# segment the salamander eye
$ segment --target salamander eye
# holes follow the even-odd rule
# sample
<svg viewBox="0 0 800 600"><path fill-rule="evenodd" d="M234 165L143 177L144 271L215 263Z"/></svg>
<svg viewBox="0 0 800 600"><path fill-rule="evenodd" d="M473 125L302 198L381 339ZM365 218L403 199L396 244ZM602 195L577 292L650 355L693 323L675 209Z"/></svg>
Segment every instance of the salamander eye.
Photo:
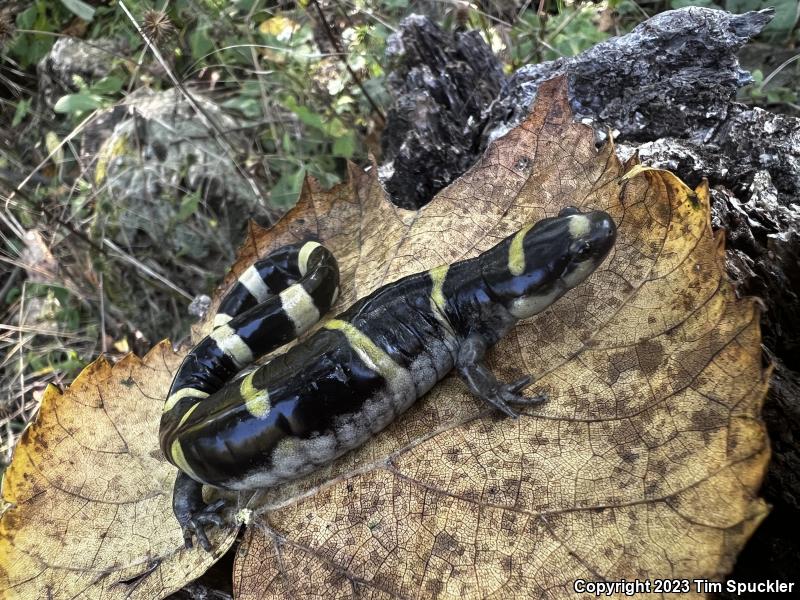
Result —
<svg viewBox="0 0 800 600"><path fill-rule="evenodd" d="M574 257L578 259L584 259L590 255L591 251L591 244L587 241L578 241L573 244L572 252Z"/></svg>

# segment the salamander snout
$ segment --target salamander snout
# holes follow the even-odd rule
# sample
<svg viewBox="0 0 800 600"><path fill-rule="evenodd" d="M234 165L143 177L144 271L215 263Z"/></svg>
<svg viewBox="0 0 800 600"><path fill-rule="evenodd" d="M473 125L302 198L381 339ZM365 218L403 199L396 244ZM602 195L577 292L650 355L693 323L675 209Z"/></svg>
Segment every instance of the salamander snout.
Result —
<svg viewBox="0 0 800 600"><path fill-rule="evenodd" d="M614 245L616 237L616 226L613 220L609 214L603 211L591 211L585 215L590 223L590 231L588 235L590 245L594 250L593 254L599 258L598 263L603 260Z"/></svg>
<svg viewBox="0 0 800 600"><path fill-rule="evenodd" d="M616 240L616 226L611 216L603 211L591 211L586 213L568 213L564 215L569 219L568 228L570 238L569 253L569 263L562 278L568 287L573 287L587 278L608 255Z"/></svg>

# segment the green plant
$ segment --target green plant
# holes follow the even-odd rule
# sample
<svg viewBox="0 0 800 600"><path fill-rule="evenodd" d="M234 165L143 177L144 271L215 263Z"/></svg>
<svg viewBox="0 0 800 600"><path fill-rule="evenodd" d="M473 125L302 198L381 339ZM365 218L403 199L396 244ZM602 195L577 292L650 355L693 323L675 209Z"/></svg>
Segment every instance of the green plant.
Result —
<svg viewBox="0 0 800 600"><path fill-rule="evenodd" d="M508 59L512 70L529 63L551 60L566 56L573 56L610 37L611 33L598 27L598 23L601 12L609 7L604 3L600 5L589 2L564 2L556 4L555 14L541 14L534 10L527 10L520 14L509 33L510 42ZM627 0L615 3L620 7L627 5Z"/></svg>
<svg viewBox="0 0 800 600"><path fill-rule="evenodd" d="M68 115L76 119L82 118L86 113L96 109L109 107L119 99L119 94L125 82L118 76L110 75L88 85L82 78L75 77L74 82L79 89L76 93L65 95L58 99L54 107L55 112Z"/></svg>
<svg viewBox="0 0 800 600"><path fill-rule="evenodd" d="M798 90L795 88L791 88L783 86L770 85L770 81L764 77L763 73L760 69L756 69L751 73L755 82L744 91L744 95L750 102L758 104L787 104L796 108L796 110L800 110L798 106Z"/></svg>
<svg viewBox="0 0 800 600"><path fill-rule="evenodd" d="M27 68L35 64L45 56L52 46L56 38L53 34L58 31L75 15L59 2L49 2L45 0L36 0L31 6L19 13L16 18L17 35L8 47L8 54L18 62L22 68Z"/></svg>

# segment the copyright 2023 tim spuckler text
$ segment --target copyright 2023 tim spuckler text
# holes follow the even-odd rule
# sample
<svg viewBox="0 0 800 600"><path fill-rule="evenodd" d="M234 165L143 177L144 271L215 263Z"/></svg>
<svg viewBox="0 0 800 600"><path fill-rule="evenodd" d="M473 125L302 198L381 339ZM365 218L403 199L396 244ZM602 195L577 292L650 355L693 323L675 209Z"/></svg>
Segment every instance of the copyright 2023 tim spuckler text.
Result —
<svg viewBox="0 0 800 600"><path fill-rule="evenodd" d="M749 593L793 593L796 589L796 582L773 580L749 582L731 580L723 581L716 581L705 579L641 579L613 581L597 581L578 579L573 582L573 589L576 593L593 595L597 597L617 595L631 596L644 593L669 594L698 593L718 593L724 591L738 594Z"/></svg>

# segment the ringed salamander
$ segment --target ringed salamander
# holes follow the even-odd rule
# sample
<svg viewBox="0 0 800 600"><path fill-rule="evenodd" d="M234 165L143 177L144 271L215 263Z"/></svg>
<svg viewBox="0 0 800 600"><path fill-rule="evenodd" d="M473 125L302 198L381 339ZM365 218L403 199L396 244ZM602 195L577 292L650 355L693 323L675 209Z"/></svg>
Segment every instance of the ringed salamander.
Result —
<svg viewBox="0 0 800 600"><path fill-rule="evenodd" d="M403 278L379 288L327 322L310 337L261 366L236 376L257 358L276 349L309 330L335 303L340 278L335 258L324 246L312 241L285 246L247 269L222 301L211 333L191 350L179 368L168 393L160 423L160 446L167 459L179 469L173 493L173 508L189 548L195 534L206 551L211 548L203 527L223 524L220 501L206 506L201 494L203 484L231 490L246 490L273 486L301 476L359 446L388 425L454 368L472 393L509 417L517 417L510 404L532 405L545 401L543 395L527 397L520 392L533 381L527 376L511 383L499 382L483 362L486 351L511 330L518 321L539 313L595 271L615 243L616 227L610 215L601 211L582 213L570 206L555 216L528 225L480 255Z"/></svg>

